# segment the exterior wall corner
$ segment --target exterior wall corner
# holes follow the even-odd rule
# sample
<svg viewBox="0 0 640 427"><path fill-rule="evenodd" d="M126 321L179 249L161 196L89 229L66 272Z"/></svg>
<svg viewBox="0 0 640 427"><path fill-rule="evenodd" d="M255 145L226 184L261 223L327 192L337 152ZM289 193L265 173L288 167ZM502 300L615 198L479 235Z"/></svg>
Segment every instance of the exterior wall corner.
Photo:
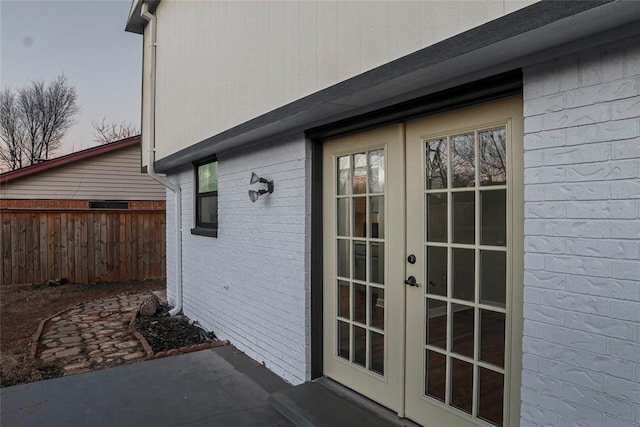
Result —
<svg viewBox="0 0 640 427"><path fill-rule="evenodd" d="M640 320L640 145L640 40L637 36L524 69L525 155L525 240L524 325L522 388L522 425L541 425L640 426L640 347L637 324Z"/></svg>

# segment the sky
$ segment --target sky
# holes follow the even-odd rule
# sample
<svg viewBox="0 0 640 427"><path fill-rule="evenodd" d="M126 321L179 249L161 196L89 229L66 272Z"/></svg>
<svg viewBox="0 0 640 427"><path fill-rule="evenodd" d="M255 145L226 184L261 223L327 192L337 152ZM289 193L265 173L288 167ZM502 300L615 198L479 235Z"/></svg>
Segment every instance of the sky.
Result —
<svg viewBox="0 0 640 427"><path fill-rule="evenodd" d="M37 80L49 81L63 73L75 88L80 112L76 115L74 124L63 139L63 145L54 157L97 145L91 121L101 122L105 116L108 122L129 122L140 128L141 92L142 36L123 31L132 1L102 0L59 1L55 0L35 1L26 0L16 1L0 0L0 85L2 89L8 88L17 89Z"/></svg>

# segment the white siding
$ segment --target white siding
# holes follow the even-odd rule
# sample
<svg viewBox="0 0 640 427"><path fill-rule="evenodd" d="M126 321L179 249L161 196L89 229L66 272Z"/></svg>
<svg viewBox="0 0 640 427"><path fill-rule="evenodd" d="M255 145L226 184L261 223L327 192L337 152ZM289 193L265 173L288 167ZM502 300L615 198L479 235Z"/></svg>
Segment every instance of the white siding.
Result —
<svg viewBox="0 0 640 427"><path fill-rule="evenodd" d="M524 350L522 388L522 425L595 426L640 426L640 38L629 40L524 69L525 153L525 233Z"/></svg>
<svg viewBox="0 0 640 427"><path fill-rule="evenodd" d="M82 200L92 199L99 200L164 200L165 194L164 187L153 180L147 175L140 172L140 146L136 145L109 152L90 158L54 168L0 185L0 198L7 199L59 199Z"/></svg>
<svg viewBox="0 0 640 427"><path fill-rule="evenodd" d="M157 160L163 157L290 102L514 11L536 1L489 0L336 2L332 1L180 1L162 0L156 12L158 20L157 123ZM143 117L143 135L148 135L149 123L146 108ZM145 51L150 50L148 25L145 34ZM149 96L149 85L144 85L145 97ZM149 59L148 51L145 55L145 66ZM145 77L150 70L145 67Z"/></svg>
<svg viewBox="0 0 640 427"><path fill-rule="evenodd" d="M194 172L191 166L167 177L182 185L184 313L215 332L219 338L230 340L232 344L291 383L298 384L310 378L310 341L309 307L310 295L309 244L310 228L309 195L310 164L306 140L301 136L257 149L219 156L219 229L217 238L189 234L194 224ZM169 302L175 302L175 227L175 199L172 193L167 193L167 269ZM247 192L252 171L275 182L275 192L251 204Z"/></svg>

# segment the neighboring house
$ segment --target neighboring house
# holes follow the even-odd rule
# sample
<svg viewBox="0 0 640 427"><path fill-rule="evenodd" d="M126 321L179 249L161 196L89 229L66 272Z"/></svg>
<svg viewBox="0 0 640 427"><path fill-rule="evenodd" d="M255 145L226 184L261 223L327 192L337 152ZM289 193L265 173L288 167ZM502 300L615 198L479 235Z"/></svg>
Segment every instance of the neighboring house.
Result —
<svg viewBox="0 0 640 427"><path fill-rule="evenodd" d="M640 426L640 186L640 2L633 1L263 2L191 2L134 0L126 29L143 35L143 154L155 144L155 158L142 157L147 168L164 173L180 198L168 192L167 263L169 301L294 385L325 375L418 423L435 426L489 425ZM246 191L267 189L267 183L249 183L253 172L275 186L252 203Z"/></svg>
<svg viewBox="0 0 640 427"><path fill-rule="evenodd" d="M0 280L3 285L31 283L40 283L46 280L63 277L74 283L89 283L165 277L165 188L140 171L141 138L137 136L84 150L17 170L0 174Z"/></svg>

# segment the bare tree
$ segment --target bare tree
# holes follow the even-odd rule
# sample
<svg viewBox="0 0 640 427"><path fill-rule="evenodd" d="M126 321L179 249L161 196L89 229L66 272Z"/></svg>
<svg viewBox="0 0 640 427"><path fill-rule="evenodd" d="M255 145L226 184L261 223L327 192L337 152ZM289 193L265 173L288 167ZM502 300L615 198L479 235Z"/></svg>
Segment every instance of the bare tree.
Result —
<svg viewBox="0 0 640 427"><path fill-rule="evenodd" d="M451 137L448 146L445 138L429 141L426 146L427 174L427 189L447 188L447 177L449 167L452 187L467 187L475 185L476 163L479 170L480 185L484 186L497 185L504 185L507 179L506 148L506 128L497 128L490 130L485 130L478 132L478 137L476 141L473 134L461 135ZM478 159L476 161L476 150Z"/></svg>
<svg viewBox="0 0 640 427"><path fill-rule="evenodd" d="M95 131L94 134L95 141L104 144L116 141L133 136L139 135L140 130L131 123L121 122L122 123L107 122L105 116L100 123L96 122L92 122L92 125Z"/></svg>
<svg viewBox="0 0 640 427"><path fill-rule="evenodd" d="M6 166L12 170L33 164L43 159L48 159L60 146L65 133L73 123L73 118L79 109L76 103L76 95L75 88L71 86L64 75L60 75L48 84L42 81L36 81L25 87L18 89L16 93L9 89L4 90L1 95L0 104L0 159Z"/></svg>
<svg viewBox="0 0 640 427"><path fill-rule="evenodd" d="M73 123L73 117L79 110L76 104L76 96L75 89L70 86L65 76L63 75L56 78L46 89L42 86L41 95L37 97L38 103L38 110L40 114L41 120L40 124L45 158L49 159L49 153L60 147L62 142L62 138L66 132Z"/></svg>
<svg viewBox="0 0 640 427"><path fill-rule="evenodd" d="M20 113L15 94L8 89L4 89L0 94L0 162L5 164L11 170L20 169L23 165L26 136L24 129L20 124Z"/></svg>
<svg viewBox="0 0 640 427"><path fill-rule="evenodd" d="M507 171L506 158L506 134L505 129L495 129L497 130L486 131L479 133L480 161L480 173L481 185L504 185L507 179L506 175Z"/></svg>

